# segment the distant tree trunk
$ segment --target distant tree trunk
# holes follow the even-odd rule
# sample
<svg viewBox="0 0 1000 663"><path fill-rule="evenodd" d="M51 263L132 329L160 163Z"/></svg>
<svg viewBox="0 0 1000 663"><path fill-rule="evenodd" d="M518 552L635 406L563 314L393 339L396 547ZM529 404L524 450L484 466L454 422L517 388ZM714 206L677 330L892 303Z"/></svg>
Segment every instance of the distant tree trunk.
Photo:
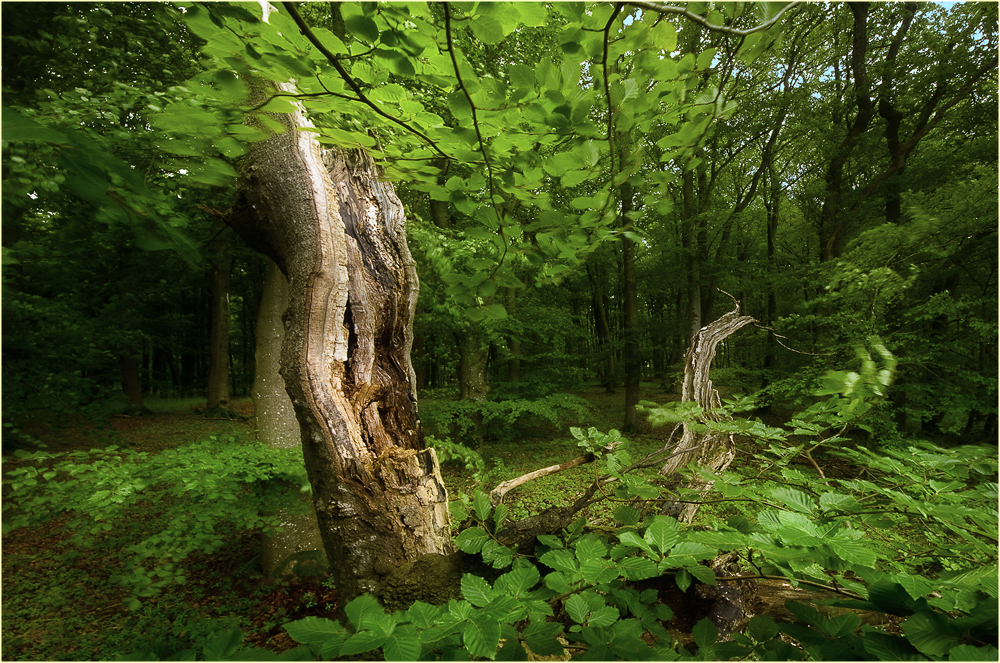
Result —
<svg viewBox="0 0 1000 663"><path fill-rule="evenodd" d="M123 391L128 399L131 410L137 412L145 411L139 368L135 355L135 350L131 344L125 343L122 347L119 354Z"/></svg>
<svg viewBox="0 0 1000 663"><path fill-rule="evenodd" d="M604 289L599 276L597 268L588 262L587 267L588 276L591 286L593 312L595 320L595 329L597 337L597 346L604 366L601 372L606 393L615 394L615 362L610 327L604 293Z"/></svg>
<svg viewBox="0 0 1000 663"><path fill-rule="evenodd" d="M508 349L510 353L510 357L507 362L507 381L510 383L515 383L519 381L521 376L521 348L520 341L516 334L512 332L508 337ZM516 301L516 288L508 287L506 292L507 296L506 308L509 316L513 315Z"/></svg>
<svg viewBox="0 0 1000 663"><path fill-rule="evenodd" d="M820 259L824 262L834 259L840 254L845 241L845 220L839 215L843 190L844 169L848 158L875 114L875 108L870 95L870 85L866 63L869 44L867 30L869 2L853 2L848 4L853 16L852 43L851 56L855 98L854 103L857 110L854 120L833 155L825 175L825 193L820 222Z"/></svg>
<svg viewBox="0 0 1000 663"><path fill-rule="evenodd" d="M137 351L133 342L125 340L119 348L119 360L123 391L129 402L129 410L133 413L143 413L148 412L144 405L139 364L135 356ZM127 329L129 325L128 318L132 309L131 298L131 289L129 285L131 252L131 248L123 247L119 252L120 260L118 273L119 287L120 316L123 329Z"/></svg>
<svg viewBox="0 0 1000 663"><path fill-rule="evenodd" d="M718 343L748 324L755 322L752 317L739 315L739 306L737 302L733 310L698 331L693 339L686 355L682 396L682 402L695 401L704 411L704 418L719 421L722 416L716 411L722 406L719 394L712 386L709 374ZM735 456L735 447L731 436L709 430L702 433L695 432L693 427L684 425L682 437L674 449L674 456L668 459L659 474L669 477L694 460L703 467L719 473L727 468ZM675 517L682 522L692 522L700 506L696 504L667 501L662 512ZM663 485L668 489L675 489L682 486L695 489L701 495L707 494L714 484L695 478L686 483L676 478Z"/></svg>
<svg viewBox="0 0 1000 663"><path fill-rule="evenodd" d="M702 324L701 262L700 257L701 251L699 245L699 226L695 196L694 171L686 170L682 177L683 213L682 244L686 257L688 320L688 334L690 339L694 339Z"/></svg>
<svg viewBox="0 0 1000 663"><path fill-rule="evenodd" d="M269 260L257 320L255 375L252 391L258 440L270 448L301 448L301 431L290 399L279 371L282 344L284 339L282 316L288 307L288 282L274 263ZM294 556L314 550L325 559L315 508L310 495L295 491L300 504L296 507L279 509L278 515L284 529L272 536L264 535L262 541L261 563L264 574L270 576L282 571L286 573L301 571L302 567L296 568Z"/></svg>
<svg viewBox="0 0 1000 663"><path fill-rule="evenodd" d="M175 393L179 391L182 385L180 368L176 360L174 353L168 348L164 348L165 357L170 371L172 388Z"/></svg>
<svg viewBox="0 0 1000 663"><path fill-rule="evenodd" d="M229 301L230 287L230 271L232 260L230 249L230 231L220 219L215 228L216 234L211 243L210 250L212 262L210 269L209 326L209 369L207 397L209 411L227 407L229 397L229 375L230 309Z"/></svg>
<svg viewBox="0 0 1000 663"><path fill-rule="evenodd" d="M774 171L773 164L769 160L767 165L770 184L769 196L765 196L766 224L767 235L766 246L766 255L770 273L768 282L766 326L773 327L777 319L778 304L777 299L777 289L775 281L778 270L776 252L776 239L778 223L780 216L780 184ZM772 382L770 373L775 367L777 360L777 340L773 332L768 334L766 350L763 365L764 370L761 388L768 386Z"/></svg>
<svg viewBox="0 0 1000 663"><path fill-rule="evenodd" d="M641 359L638 312L638 294L635 271L636 253L636 244L631 238L622 235L623 273L623 315L625 382L625 407L623 431L632 433L638 430L636 407L640 399ZM628 215L633 211L633 187L626 181L620 186L622 223L627 228L632 226ZM624 140L620 147L625 149ZM623 157L626 151L622 149Z"/></svg>
<svg viewBox="0 0 1000 663"><path fill-rule="evenodd" d="M414 373L411 362L412 326L418 291L415 264L407 247L403 206L365 153L333 150L324 154L308 129L312 126L300 112L271 116L285 127L282 133L252 145L241 167L241 182L229 222L250 245L272 258L289 280L289 300L281 358L281 373L298 419L307 471L326 552L342 603L373 589L395 566L428 553L452 552L447 493L433 449L425 448L419 428Z"/></svg>

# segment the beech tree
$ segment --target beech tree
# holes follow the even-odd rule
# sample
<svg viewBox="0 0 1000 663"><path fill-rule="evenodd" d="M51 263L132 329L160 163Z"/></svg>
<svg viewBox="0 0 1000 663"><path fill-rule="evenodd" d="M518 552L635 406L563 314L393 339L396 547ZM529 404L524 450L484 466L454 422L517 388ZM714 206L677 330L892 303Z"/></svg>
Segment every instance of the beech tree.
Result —
<svg viewBox="0 0 1000 663"><path fill-rule="evenodd" d="M379 580L397 565L424 554L451 552L447 495L434 451L422 445L417 417L415 377L410 358L413 319L418 287L415 266L407 248L402 205L366 154L335 149L324 152L307 129L312 126L300 112L273 116L283 130L252 146L242 164L238 198L227 221L252 245L271 257L288 280L287 326L281 353L281 372L301 428L303 449L322 535L338 587L347 597L374 590Z"/></svg>

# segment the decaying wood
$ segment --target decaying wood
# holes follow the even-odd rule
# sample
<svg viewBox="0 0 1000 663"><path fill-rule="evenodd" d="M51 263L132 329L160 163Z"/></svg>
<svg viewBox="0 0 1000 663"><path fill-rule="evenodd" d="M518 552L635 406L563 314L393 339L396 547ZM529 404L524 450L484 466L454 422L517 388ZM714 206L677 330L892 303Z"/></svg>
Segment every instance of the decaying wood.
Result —
<svg viewBox="0 0 1000 663"><path fill-rule="evenodd" d="M371 159L363 153L333 149L323 154L302 112L270 116L286 129L268 140L253 144L243 165L237 203L227 221L253 246L270 255L289 280L289 298L280 368L302 432L303 449L322 536L339 591L344 600L372 589L394 566L425 554L452 552L447 494L433 449L425 448L419 431L414 373L410 357L413 319L418 291L415 263L407 248L403 207L390 185L382 181Z"/></svg>
<svg viewBox="0 0 1000 663"><path fill-rule="evenodd" d="M739 303L734 299L734 309L709 325L701 328L695 335L686 356L682 394L682 402L694 401L703 409L705 419L719 421L722 417L718 410L721 406L721 400L710 379L710 370L718 343L745 326L756 321L752 317L739 315ZM685 424L681 438L674 449L675 453L667 460L661 469L660 474L668 477L675 474L677 470L695 461L701 466L716 472L724 471L735 457L735 447L731 436L710 430L696 432L693 427ZM682 522L691 523L699 508L698 504L679 502L666 502L662 512L675 517ZM694 478L685 484L680 478L664 484L666 488L675 490L683 485L705 495L711 490L713 482Z"/></svg>

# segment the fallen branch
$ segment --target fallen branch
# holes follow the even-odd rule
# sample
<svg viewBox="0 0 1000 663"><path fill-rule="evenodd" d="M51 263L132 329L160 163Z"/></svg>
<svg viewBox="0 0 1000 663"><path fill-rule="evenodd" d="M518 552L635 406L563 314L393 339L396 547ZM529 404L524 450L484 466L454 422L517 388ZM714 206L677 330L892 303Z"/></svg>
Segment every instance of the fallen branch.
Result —
<svg viewBox="0 0 1000 663"><path fill-rule="evenodd" d="M592 462L598 457L593 453L589 453L560 464L551 466L530 472L510 480L498 484L489 494L492 506L497 506L502 500L505 494L517 487L539 478L551 475L584 464ZM603 448L602 453L611 452L620 442L615 442Z"/></svg>

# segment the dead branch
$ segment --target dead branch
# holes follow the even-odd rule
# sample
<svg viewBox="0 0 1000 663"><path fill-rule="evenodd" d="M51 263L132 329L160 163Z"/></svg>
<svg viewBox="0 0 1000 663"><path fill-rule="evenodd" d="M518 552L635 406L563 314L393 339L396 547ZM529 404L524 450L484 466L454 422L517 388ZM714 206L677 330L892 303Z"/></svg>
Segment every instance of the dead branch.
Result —
<svg viewBox="0 0 1000 663"><path fill-rule="evenodd" d="M517 487L536 479L554 474L596 460L597 456L591 452L584 455L557 465L554 465L527 473L516 478L498 484L490 493L491 505L496 506L501 502L505 494ZM604 454L611 451L620 443L616 442L605 447L601 450Z"/></svg>

